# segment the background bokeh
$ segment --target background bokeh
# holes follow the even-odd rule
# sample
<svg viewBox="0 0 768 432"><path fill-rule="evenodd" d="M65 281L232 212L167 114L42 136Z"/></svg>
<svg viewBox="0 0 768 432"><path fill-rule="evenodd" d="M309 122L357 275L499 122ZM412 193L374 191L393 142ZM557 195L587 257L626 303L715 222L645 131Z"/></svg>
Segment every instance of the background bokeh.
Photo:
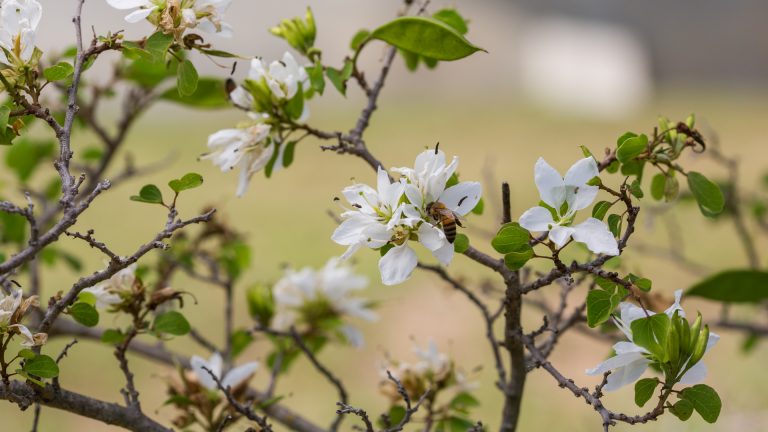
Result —
<svg viewBox="0 0 768 432"><path fill-rule="evenodd" d="M498 219L498 191L501 180L511 182L515 216L539 200L532 179L533 162L541 155L563 172L580 156L579 144L600 152L626 130L650 132L659 113L678 120L694 111L708 137L716 136L724 152L740 157L743 188L755 190L767 165L763 128L768 109L765 84L768 71L768 31L759 23L768 11L768 4L760 1L709 1L672 5L666 2L558 1L433 1L433 8L455 5L471 20L469 38L489 51L458 62L409 74L398 58L367 137L370 148L388 167L410 165L417 152L440 141L442 150L459 156L462 178L482 180L488 204L484 216L471 218L467 232L475 246L485 251ZM208 113L160 103L143 116L122 150L141 164L173 157L162 171L123 184L103 196L77 225L83 230L94 227L100 239L125 254L155 233L165 221L163 210L127 200L145 182L161 183L192 170L203 173L206 185L184 197L181 215L191 215L207 204L219 208L219 215L247 234L253 253L252 266L236 291L241 300L248 285L278 279L283 264L318 266L344 250L328 239L335 225L325 212L338 209L332 200L351 179L372 183L374 174L359 160L320 151L316 140L300 144L293 167L267 180L257 175L244 199L235 199L236 173L222 173L196 157L205 151L206 135L242 120L235 109ZM498 425L501 402L479 316L462 296L435 279L418 273L404 285L384 288L378 281L375 253L358 253L357 268L372 279L367 295L380 302L380 321L362 325L367 343L363 350L333 346L323 351L320 358L345 378L354 404L374 413L384 410L386 399L378 393L379 368L385 353L405 361L412 360L411 346L434 340L466 370L481 384L477 394L484 405L474 415L493 430ZM282 18L301 14L311 4L319 26L318 44L327 63L341 63L351 37L360 28L372 28L394 16L399 3L344 0L262 2L235 0L226 18L237 29L234 40L216 39L218 48L272 60L288 47L265 30ZM654 219L644 210L632 244L668 246L670 219L673 233L685 240L676 246L705 268L693 272L658 254L629 249L626 255L632 270L654 280L654 290L669 296L712 270L745 265L745 257L730 225L707 222L693 205L683 205ZM670 415L635 430L652 431L768 430L766 347L762 345L748 355L741 354L742 335L727 333L708 358L709 382L723 398L723 413L717 425L707 425L698 418L683 424ZM559 388L543 370L529 374L520 430L598 430L599 416L581 401ZM63 363L62 384L102 399L119 402L123 379L110 348L83 340ZM303 359L277 388L287 405L323 424L334 416L335 393ZM609 347L574 331L559 344L552 360L564 373L586 386L598 382L582 372L608 356ZM173 287L193 292L200 303L187 305L186 314L202 333L220 343L222 332L222 292L179 277ZM326 129L348 130L365 102L357 89L344 98L331 90L311 104L313 123ZM164 378L174 370L132 357L144 409L161 419L171 418L174 410L165 406ZM70 19L74 1L42 0L45 9L38 44L45 52L62 50L73 38ZM129 37L141 37L151 30L148 24L124 24L122 13L97 0L86 2L84 24L100 33L124 28ZM50 409L43 409L41 431L109 431L113 428ZM23 413L5 402L0 405L0 431L29 431L33 410ZM47 295L65 289L79 276L65 269L47 269L42 277ZM469 285L478 286L489 275L459 257L450 272L463 275ZM101 257L83 245L64 238L64 247L85 257L87 273L101 268ZM636 412L630 387L606 396L608 406ZM715 179L726 173L705 158L690 158L684 164ZM363 58L373 77L384 47L372 44ZM199 57L194 60L204 74L226 76L230 71ZM267 352L257 343L240 358L264 361ZM713 305L691 299L683 306L715 315ZM176 340L169 345L192 355L199 348L187 340ZM248 325L245 301L237 302L237 324ZM94 138L80 134L73 144L75 150L95 144ZM534 310L524 316L529 328L538 327L541 317ZM89 79L100 80L103 66L88 71ZM56 353L66 340L53 340L47 349ZM267 373L257 373L256 384L264 384ZM118 112L114 106L102 113L108 118ZM766 251L766 239L758 239L759 250ZM6 190L9 176L0 172ZM556 298L544 292L544 301Z"/></svg>

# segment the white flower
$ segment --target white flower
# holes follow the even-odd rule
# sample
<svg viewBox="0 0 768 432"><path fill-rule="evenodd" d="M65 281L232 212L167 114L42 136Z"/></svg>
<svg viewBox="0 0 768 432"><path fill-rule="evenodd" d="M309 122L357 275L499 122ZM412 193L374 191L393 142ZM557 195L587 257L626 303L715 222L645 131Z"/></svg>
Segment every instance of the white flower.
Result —
<svg viewBox="0 0 768 432"><path fill-rule="evenodd" d="M42 16L42 5L36 0L3 0L0 4L0 46L22 61L29 61L34 51L36 31ZM4 51L0 49L0 62L9 64L14 62L7 57Z"/></svg>
<svg viewBox="0 0 768 432"><path fill-rule="evenodd" d="M275 98L279 100L290 100L295 96L301 83L303 91L308 89L308 76L304 67L299 66L295 59L289 52L285 52L281 61L273 61L269 66L269 71L264 66L262 60L257 58L252 60L248 78L254 81L259 81L264 80Z"/></svg>
<svg viewBox="0 0 768 432"><path fill-rule="evenodd" d="M197 28L208 33L215 34L224 37L231 37L234 31L230 25L222 21L223 15L226 10L229 6L232 0L199 0L194 3L193 8L185 8L181 10L184 21L187 28Z"/></svg>
<svg viewBox="0 0 768 432"><path fill-rule="evenodd" d="M105 308L112 305L122 303L121 293L131 293L136 279L135 274L138 265L134 263L121 270L116 273L109 279L93 286L83 289L82 292L87 292L95 296L96 300L96 308Z"/></svg>
<svg viewBox="0 0 768 432"><path fill-rule="evenodd" d="M331 258L321 270L317 271L308 267L297 271L288 269L283 277L275 285L273 291L276 312L271 326L278 330L286 330L295 325L301 320L303 312L314 310L322 315L325 309L341 318L352 317L373 321L377 319L377 315L369 308L369 300L351 295L356 291L364 289L368 284L367 278L354 273L351 267L344 265L339 258ZM341 330L353 346L362 345L362 336L356 328L345 324Z"/></svg>
<svg viewBox="0 0 768 432"><path fill-rule="evenodd" d="M0 328L8 326L13 316L21 304L23 297L23 292L20 288L12 292L7 297L1 289L0 291Z"/></svg>
<svg viewBox="0 0 768 432"><path fill-rule="evenodd" d="M440 221L433 219L427 210L427 206L432 203L441 203L446 207L446 211L452 212L457 217L462 217L472 211L478 203L482 194L482 188L479 182L461 182L446 189L446 184L458 167L458 157L454 156L450 164L446 164L446 155L440 150L426 150L416 157L413 169L409 168L393 168L392 171L400 173L406 178L407 182L405 193L411 203L418 211L421 218L427 223L422 223L419 227L418 236L419 240L442 264L447 265L451 263L454 253L454 246L447 239L442 229L437 227Z"/></svg>
<svg viewBox="0 0 768 432"><path fill-rule="evenodd" d="M416 253L407 245L407 240L413 227L420 219L419 214L412 205L400 203L406 185L401 182L391 182L386 171L379 168L377 176L377 191L365 184L355 184L344 189L342 193L353 208L340 215L344 220L333 233L332 238L336 243L348 246L347 250L342 256L342 260L350 257L355 251L364 246L374 249L380 248L391 242L395 245L378 261L384 285L392 285L400 283L408 278L417 265Z"/></svg>
<svg viewBox="0 0 768 432"><path fill-rule="evenodd" d="M414 370L421 374L428 372L430 372L436 375L443 375L451 365L450 358L446 354L439 351L437 345L433 340L429 340L427 347L423 350L417 346L413 348L419 360L414 367Z"/></svg>
<svg viewBox="0 0 768 432"><path fill-rule="evenodd" d="M253 175L267 165L273 155L275 146L267 141L271 127L261 122L249 127L220 130L208 137L208 147L212 151L200 157L200 159L209 159L224 172L232 170L239 165L241 169L237 191L237 196L243 196Z"/></svg>
<svg viewBox="0 0 768 432"><path fill-rule="evenodd" d="M20 344L23 346L30 347L39 346L44 344L47 342L48 336L46 333L38 333L34 334L25 326L21 324L16 324L9 327L16 328L23 340Z"/></svg>
<svg viewBox="0 0 768 432"><path fill-rule="evenodd" d="M613 391L625 385L635 382L645 371L651 361L646 357L649 353L646 349L633 343L631 324L636 319L646 318L643 309L633 304L624 302L620 304L621 318L614 318L618 327L628 338L629 342L623 341L617 342L613 347L616 355L592 369L585 370L587 375L601 375L608 371L612 371L608 378L605 391ZM685 373L678 383L687 385L701 382L707 374L707 369L703 362L699 361ZM679 316L686 317L680 305L682 290L677 290L675 294L675 300L672 306L664 312L671 317L677 310ZM717 334L710 332L706 347L706 351L712 348L721 337ZM647 313L654 316L653 312Z"/></svg>
<svg viewBox="0 0 768 432"><path fill-rule="evenodd" d="M232 369L222 376L223 361L221 355L217 351L207 360L206 360L194 354L190 361L192 369L201 385L212 391L218 390L218 386L211 375L206 369L210 370L220 381L224 389L232 388L233 389L250 379L259 366L257 362L250 362Z"/></svg>
<svg viewBox="0 0 768 432"><path fill-rule="evenodd" d="M589 250L595 253L615 256L619 254L617 242L605 223L592 217L577 225L571 226L576 212L589 206L595 199L600 189L596 186L591 186L586 183L599 174L596 162L593 158L589 157L578 161L569 169L564 178L542 158L539 158L535 166L535 181L543 202L555 211L556 219L548 208L539 206L529 209L521 216L519 221L521 226L533 232L549 232L548 238L559 247L563 247L571 237L576 241L586 244Z"/></svg>
<svg viewBox="0 0 768 432"><path fill-rule="evenodd" d="M125 17L125 21L132 23L140 22L148 17L153 12L158 9L158 5L151 0L106 0L111 7L122 10L136 9Z"/></svg>

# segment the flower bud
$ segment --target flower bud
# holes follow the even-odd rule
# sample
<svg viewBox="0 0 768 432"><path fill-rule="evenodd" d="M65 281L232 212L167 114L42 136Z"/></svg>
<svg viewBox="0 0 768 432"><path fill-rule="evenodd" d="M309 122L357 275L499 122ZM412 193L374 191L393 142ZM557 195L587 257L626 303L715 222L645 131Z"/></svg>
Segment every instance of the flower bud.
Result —
<svg viewBox="0 0 768 432"><path fill-rule="evenodd" d="M695 123L695 114L692 113L686 118L685 123L688 127L692 129L694 127Z"/></svg>
<svg viewBox="0 0 768 432"><path fill-rule="evenodd" d="M283 38L295 49L307 57L314 45L316 34L316 24L311 9L308 7L304 21L299 16L292 19L284 19L279 25L274 27L269 30L273 35Z"/></svg>
<svg viewBox="0 0 768 432"><path fill-rule="evenodd" d="M709 330L708 325L705 325L703 329L700 332L696 344L693 349L691 356L689 359L687 366L689 368L696 364L703 356L706 350L707 345L709 338Z"/></svg>
<svg viewBox="0 0 768 432"><path fill-rule="evenodd" d="M689 344L686 351L690 354L694 349L695 345L698 343L698 339L700 336L700 331L702 323L702 316L699 312L698 315L694 323L691 327L690 331L691 337Z"/></svg>
<svg viewBox="0 0 768 432"><path fill-rule="evenodd" d="M675 365L680 357L680 334L678 331L678 327L677 322L681 320L676 310L672 318L672 325L670 325L667 336L666 351L669 362Z"/></svg>

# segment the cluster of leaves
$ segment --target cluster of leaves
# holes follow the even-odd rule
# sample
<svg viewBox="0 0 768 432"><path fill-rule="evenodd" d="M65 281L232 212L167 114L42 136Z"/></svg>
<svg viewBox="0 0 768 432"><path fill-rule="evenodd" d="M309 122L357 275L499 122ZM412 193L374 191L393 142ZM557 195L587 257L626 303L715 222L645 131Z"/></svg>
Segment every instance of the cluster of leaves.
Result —
<svg viewBox="0 0 768 432"><path fill-rule="evenodd" d="M155 184L148 184L142 187L138 194L130 197L131 200L151 204L159 204L167 208L171 208L175 207L179 194L184 191L196 188L202 185L203 181L203 177L199 174L195 173L186 173L182 178L169 181L168 185L174 193L174 197L169 203L165 203L161 190Z"/></svg>

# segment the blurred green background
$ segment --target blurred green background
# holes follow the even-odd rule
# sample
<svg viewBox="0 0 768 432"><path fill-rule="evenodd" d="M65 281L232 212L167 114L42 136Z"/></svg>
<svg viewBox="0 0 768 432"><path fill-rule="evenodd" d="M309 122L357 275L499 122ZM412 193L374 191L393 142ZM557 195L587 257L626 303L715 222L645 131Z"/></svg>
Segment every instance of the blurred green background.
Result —
<svg viewBox="0 0 768 432"><path fill-rule="evenodd" d="M366 138L371 150L388 166L408 166L419 151L440 141L442 150L459 156L461 178L483 181L487 203L484 216L471 218L466 231L475 247L488 252L490 235L498 222L499 182L508 180L512 186L513 213L516 217L539 200L533 182L533 163L541 155L563 173L581 154L579 144L599 153L626 130L650 132L659 113L678 120L695 111L706 135L717 136L724 152L740 158L743 189L756 190L768 165L762 127L768 112L765 86L766 50L741 53L752 61L741 61L727 41L743 37L766 49L757 30L733 27L664 29L668 38L660 45L648 36L662 25L634 25L638 14L648 13L646 23L663 14L648 7L609 7L607 2L542 2L433 2L433 8L455 4L471 21L469 39L490 51L429 71L407 72L398 58ZM282 264L318 266L344 249L329 240L334 224L325 211L339 211L332 199L352 180L373 184L375 175L358 159L320 151L317 141L306 140L298 147L294 165L267 180L257 174L245 198L235 199L236 173L222 173L206 162L197 161L211 132L235 125L243 116L235 110L205 112L160 103L144 115L128 138L123 153L132 155L139 166L171 156L173 160L159 172L119 185L100 198L78 223L78 230L95 229L99 239L126 255L162 227L166 215L161 209L127 200L146 182L162 184L191 170L203 174L205 185L183 197L180 214L190 216L208 204L218 208L220 216L247 234L253 253L252 266L236 290L241 301L248 285L279 279ZM375 252L363 251L356 255L357 268L372 279L366 295L380 302L380 322L361 325L367 340L362 350L332 345L319 356L345 379L354 404L377 414L385 409L386 399L378 393L379 367L386 353L405 362L414 360L411 347L433 339L465 370L481 369L471 375L481 384L477 394L483 405L472 416L493 429L498 426L502 399L493 384L495 376L478 314L463 296L436 280L418 272L404 285L384 288L378 281ZM315 10L324 62L341 64L349 39L359 27L372 28L394 16L398 2L292 1L267 3L235 0L227 17L237 31L233 40L216 40L217 47L272 60L287 47L265 30L284 17L302 14L307 3ZM746 356L740 350L744 335L723 332L723 339L706 359L710 372L708 381L723 398L723 413L715 426L695 418L683 424L671 416L633 429L647 431L768 430L764 344ZM536 370L528 376L520 430L599 430L599 415L556 385L548 374ZM687 257L713 270L747 265L731 225L705 220L693 205L680 205L664 217L674 219ZM120 402L123 379L110 348L82 340L62 363L62 386L105 400ZM303 358L277 387L285 404L324 425L334 416L336 398L332 389ZM609 346L574 331L560 342L551 360L580 385L596 385L597 380L583 374L609 354ZM659 254L643 253L630 248L625 255L629 270L654 280L654 289L669 296L707 273L692 273ZM193 292L200 302L186 306L185 313L200 332L219 343L223 337L222 292L179 277L172 286ZM356 89L345 99L331 91L311 102L311 123L324 129L349 130L365 101ZM145 411L163 420L173 417L173 408L163 407L165 380L174 370L131 357ZM70 37L72 1L42 0L45 8L38 44L44 51L61 50ZM149 25L122 23L122 13L96 1L87 3L83 23L101 33L126 27L129 38L149 33ZM43 409L40 431L108 431L114 428L51 409ZM664 218L651 218L644 209L632 244L667 246L668 234ZM32 410L22 413L6 402L0 405L3 432L30 430ZM458 256L449 270L477 289L490 275ZM79 276L65 269L46 270L42 276L46 295L65 289ZM85 258L87 273L102 268L101 256L76 241L62 239L63 246ZM606 396L610 409L637 412L631 387ZM716 179L727 174L706 158L689 157L683 164ZM706 1L699 11L673 11L679 19L702 21L719 10ZM706 30L724 37L708 51L688 41ZM373 77L384 48L373 44L363 59ZM732 2L745 18L767 10L758 2ZM716 307L692 299L683 303L690 314L697 309L714 318ZM198 57L194 61L207 75L225 76L230 72ZM264 346L256 343L239 360L266 360ZM189 354L201 353L191 341L181 338L168 345ZM539 327L541 314L530 308L524 317L529 329ZM81 134L75 138L74 151L95 144L95 138ZM236 304L237 324L249 326L244 300ZM531 296L555 303L558 292L552 288ZM68 340L56 338L45 349L56 354ZM0 172L4 192L14 187L8 174ZM262 369L255 377L256 385L265 385L268 374ZM97 81L105 69L97 66L87 75ZM117 107L103 111L106 118L117 115ZM735 310L735 316L750 317L750 310ZM766 250L765 238L758 240L758 251ZM577 301L585 294L579 290L572 295ZM620 177L603 179L618 185ZM669 49L676 44L691 51ZM648 199L645 206L660 208Z"/></svg>

